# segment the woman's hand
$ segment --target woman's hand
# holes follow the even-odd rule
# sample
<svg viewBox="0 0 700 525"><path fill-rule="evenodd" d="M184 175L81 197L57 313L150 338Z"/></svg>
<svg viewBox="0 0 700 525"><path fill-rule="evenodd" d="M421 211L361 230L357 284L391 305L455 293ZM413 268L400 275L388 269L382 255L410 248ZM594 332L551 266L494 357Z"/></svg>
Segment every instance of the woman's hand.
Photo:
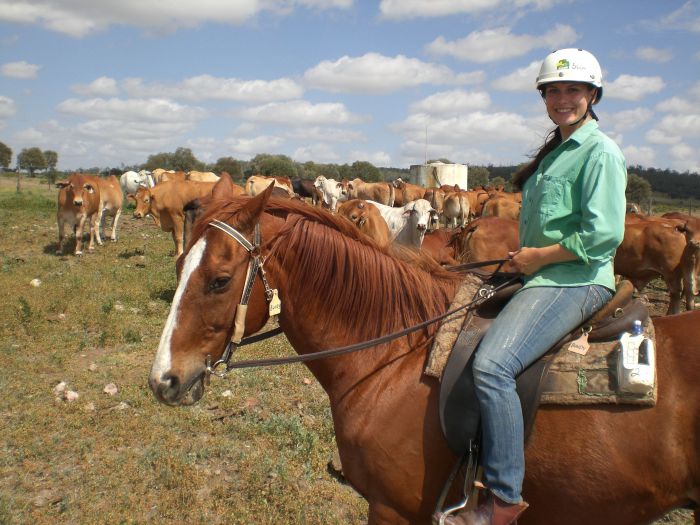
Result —
<svg viewBox="0 0 700 525"><path fill-rule="evenodd" d="M510 258L509 265L514 272L521 273L525 275L531 275L537 272L544 266L558 262L577 260L576 256L558 244L540 248L529 247L525 247L513 252L507 253Z"/></svg>

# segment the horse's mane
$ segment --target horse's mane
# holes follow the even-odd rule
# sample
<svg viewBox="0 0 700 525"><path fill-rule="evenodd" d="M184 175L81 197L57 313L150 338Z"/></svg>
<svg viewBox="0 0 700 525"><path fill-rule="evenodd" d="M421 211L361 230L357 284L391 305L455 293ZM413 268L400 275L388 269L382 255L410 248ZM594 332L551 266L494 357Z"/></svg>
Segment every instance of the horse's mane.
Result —
<svg viewBox="0 0 700 525"><path fill-rule="evenodd" d="M348 220L331 214L324 210L291 200L271 198L264 212L286 219L283 228L271 239L263 239L264 247L269 247L271 257L277 257L288 273L286 286L291 294L305 298L303 315L316 319L321 329L332 327L335 334L359 341L377 337L430 319L446 311L461 278L441 268L433 259L414 250L381 247L361 232ZM214 219L235 223L236 214L247 198L230 201L212 201L194 228L192 242L202 235L209 222Z"/></svg>

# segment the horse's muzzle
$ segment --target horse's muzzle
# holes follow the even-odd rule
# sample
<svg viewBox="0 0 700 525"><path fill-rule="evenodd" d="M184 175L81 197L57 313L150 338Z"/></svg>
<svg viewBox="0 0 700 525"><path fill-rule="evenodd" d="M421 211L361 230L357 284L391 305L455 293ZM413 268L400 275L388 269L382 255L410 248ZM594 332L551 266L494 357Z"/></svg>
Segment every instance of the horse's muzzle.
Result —
<svg viewBox="0 0 700 525"><path fill-rule="evenodd" d="M149 378L149 385L158 400L163 403L171 406L186 405L191 405L200 400L204 392L204 374L200 374L187 383L182 383L178 377L172 374L165 374L159 378Z"/></svg>

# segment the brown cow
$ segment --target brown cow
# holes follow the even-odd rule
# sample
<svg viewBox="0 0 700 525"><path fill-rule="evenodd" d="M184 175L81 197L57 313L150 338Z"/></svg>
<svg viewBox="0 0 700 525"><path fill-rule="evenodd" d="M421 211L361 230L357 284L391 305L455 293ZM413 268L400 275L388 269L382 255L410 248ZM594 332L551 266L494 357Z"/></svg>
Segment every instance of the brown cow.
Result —
<svg viewBox="0 0 700 525"><path fill-rule="evenodd" d="M215 173L211 172L189 171L186 175L186 180L196 181L203 182L216 182L220 179Z"/></svg>
<svg viewBox="0 0 700 525"><path fill-rule="evenodd" d="M698 295L698 275L700 275L700 221L695 221L694 223L688 222L676 229L685 234L686 240L686 245L681 256L681 266L683 285L683 293L685 300L687 310L693 310L695 306L695 296Z"/></svg>
<svg viewBox="0 0 700 525"><path fill-rule="evenodd" d="M394 206L395 198L395 189L393 185L389 183L381 182L368 183L358 178L348 182L348 191L351 199L358 199L371 200L385 205Z"/></svg>
<svg viewBox="0 0 700 525"><path fill-rule="evenodd" d="M198 197L186 203L183 208L185 218L183 230L183 247L186 247L188 242L191 237L192 231L197 218L205 211L207 206L212 199L216 197L217 188L227 195L232 195L235 197L245 194L244 188L234 183L231 178L226 172L222 172L220 180L215 183L214 187L210 193L201 197ZM285 194L286 198L290 198L287 192L278 188L274 188L274 190L279 190Z"/></svg>
<svg viewBox="0 0 700 525"><path fill-rule="evenodd" d="M186 203L210 194L215 183L209 182L183 181L172 181L159 184L152 188L140 187L135 196L127 196L136 202L136 208L133 215L137 220L151 214L156 225L160 227L162 231L171 232L176 249L176 256L183 254L183 244L185 215L184 208Z"/></svg>
<svg viewBox="0 0 700 525"><path fill-rule="evenodd" d="M455 257L453 237L459 233L451 230L439 229L426 232L421 247L421 251L427 253L441 265L456 265L460 263Z"/></svg>
<svg viewBox="0 0 700 525"><path fill-rule="evenodd" d="M482 189L473 189L465 192L469 203L469 220L481 216L484 203L489 199L488 193Z"/></svg>
<svg viewBox="0 0 700 525"><path fill-rule="evenodd" d="M429 188L425 190L423 198L426 199L437 212L439 217L444 217L444 203L446 195L444 191L439 188Z"/></svg>
<svg viewBox="0 0 700 525"><path fill-rule="evenodd" d="M670 300L667 314L679 313L682 290L682 273L681 258L686 245L686 237L679 231L677 221L656 218L652 220L644 220L637 222L626 222L623 242L617 250L615 258L615 273L628 278L640 292L653 278L661 276L666 283L670 296Z"/></svg>
<svg viewBox="0 0 700 525"><path fill-rule="evenodd" d="M107 178L103 178L93 175L74 173L67 180L57 181L55 185L61 189L58 198L58 209L57 218L59 233L59 244L56 252L62 254L66 222L76 228L76 255L82 255L82 234L85 223L89 218L90 232L89 251L94 251L94 240L101 246L104 224L107 216L112 216L112 231L109 238L116 242L118 222L122 212L123 198L121 187L117 178L113 175Z"/></svg>
<svg viewBox="0 0 700 525"><path fill-rule="evenodd" d="M374 239L379 246L386 247L390 245L392 241L391 233L387 224L376 206L361 199L351 199L340 204L337 209L337 214L347 219L356 225L358 229L371 238Z"/></svg>
<svg viewBox="0 0 700 525"><path fill-rule="evenodd" d="M519 220L521 204L516 200L506 197L500 196L495 198L490 198L483 204L482 216L485 217L491 216Z"/></svg>
<svg viewBox="0 0 700 525"><path fill-rule="evenodd" d="M247 180L245 184L245 192L251 196L256 196L267 188L271 182L274 182L275 187L284 188L290 195L294 194L293 186L291 180L287 177L271 177L260 175L251 175Z"/></svg>
<svg viewBox="0 0 700 525"><path fill-rule="evenodd" d="M65 225L69 224L74 229L76 240L75 255L82 255L82 241L83 231L86 221L89 226L90 238L88 248L89 252L94 250L94 240L97 235L98 225L97 221L99 210L99 188L90 176L78 173L73 173L65 180L57 181L55 185L59 188L57 217L58 229L58 246L56 251L59 255L63 254L63 247L65 236Z"/></svg>
<svg viewBox="0 0 700 525"><path fill-rule="evenodd" d="M187 174L183 171L176 171L170 170L168 171L164 171L159 174L155 178L156 183L159 184L165 182L179 181L183 181L187 179Z"/></svg>
<svg viewBox="0 0 700 525"><path fill-rule="evenodd" d="M700 230L700 217L694 216L679 212L666 212L661 217L665 219L672 219L677 220L684 224L688 224L696 230Z"/></svg>
<svg viewBox="0 0 700 525"><path fill-rule="evenodd" d="M461 226L465 226L469 218L470 208L468 196L466 191L456 190L446 195L443 208L443 215L447 226L455 227L459 224Z"/></svg>
<svg viewBox="0 0 700 525"><path fill-rule="evenodd" d="M498 217L480 217L461 229L453 238L452 242L455 252L455 258L462 263L468 263L492 260L507 259L509 253L519 249L519 224L516 220ZM496 265L483 267L487 270L496 270ZM504 266L504 271L508 268Z"/></svg>
<svg viewBox="0 0 700 525"><path fill-rule="evenodd" d="M402 207L408 203L423 197L426 190L423 187L409 183L404 182L401 178L398 178L391 183L395 189L395 194L394 207Z"/></svg>

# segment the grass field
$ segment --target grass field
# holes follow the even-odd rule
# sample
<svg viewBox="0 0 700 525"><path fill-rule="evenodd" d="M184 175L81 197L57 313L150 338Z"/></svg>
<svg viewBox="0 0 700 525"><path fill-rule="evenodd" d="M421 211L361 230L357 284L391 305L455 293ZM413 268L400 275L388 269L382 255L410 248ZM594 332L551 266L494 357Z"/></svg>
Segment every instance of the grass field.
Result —
<svg viewBox="0 0 700 525"><path fill-rule="evenodd" d="M31 180L23 182L21 194L15 193L15 179L0 179L0 392L3 397L0 413L0 524L114 524L118 523L295 524L365 524L367 504L327 466L335 450L327 396L303 365L238 371L225 380L214 379L203 400L194 407L172 408L157 404L147 385L148 372L175 289L173 241L149 222L138 222L125 213L118 243L108 243L78 259L69 252L74 242L68 242L68 255L56 256L57 232L55 217L56 190ZM292 351L283 335L245 349L248 358L288 355ZM693 523L688 512L677 511L662 521L678 525ZM114 396L103 391L110 382L118 388ZM64 381L66 392L57 396L54 388ZM68 391L79 394L72 402L65 399Z"/></svg>

